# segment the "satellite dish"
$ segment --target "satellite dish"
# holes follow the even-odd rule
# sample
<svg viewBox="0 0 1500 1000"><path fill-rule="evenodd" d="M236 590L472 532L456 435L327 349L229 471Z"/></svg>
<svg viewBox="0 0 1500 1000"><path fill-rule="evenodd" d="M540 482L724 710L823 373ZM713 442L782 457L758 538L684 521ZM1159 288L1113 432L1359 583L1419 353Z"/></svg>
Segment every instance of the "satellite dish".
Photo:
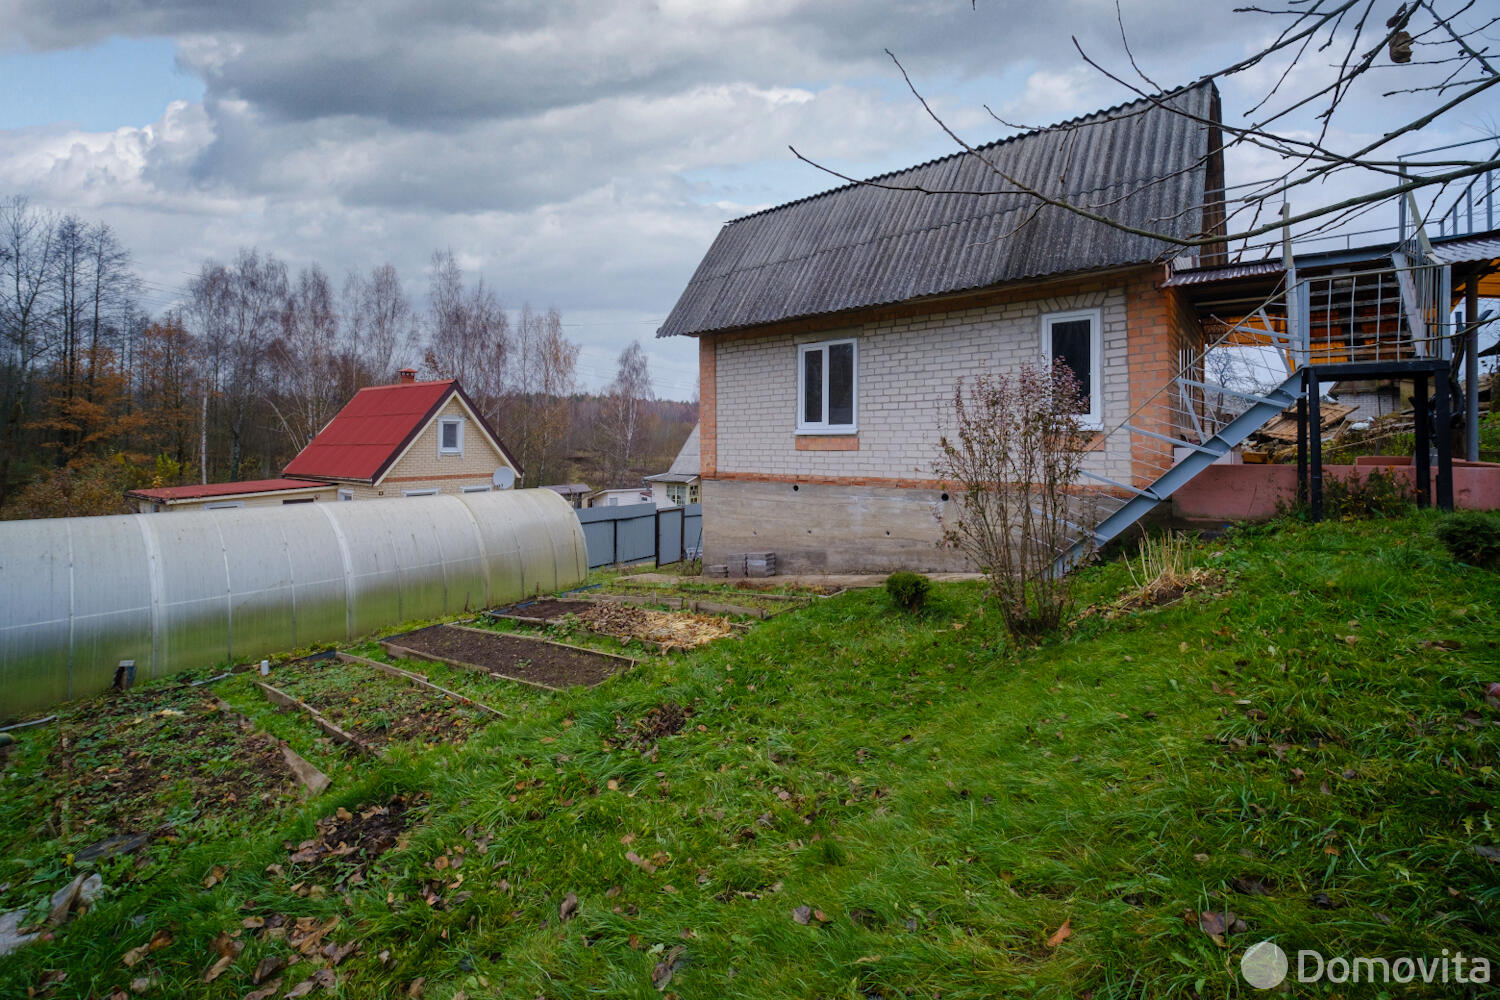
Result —
<svg viewBox="0 0 1500 1000"><path fill-rule="evenodd" d="M498 489L504 490L512 488L515 482L515 474L513 470L506 466L502 466L496 469L492 477L492 483Z"/></svg>

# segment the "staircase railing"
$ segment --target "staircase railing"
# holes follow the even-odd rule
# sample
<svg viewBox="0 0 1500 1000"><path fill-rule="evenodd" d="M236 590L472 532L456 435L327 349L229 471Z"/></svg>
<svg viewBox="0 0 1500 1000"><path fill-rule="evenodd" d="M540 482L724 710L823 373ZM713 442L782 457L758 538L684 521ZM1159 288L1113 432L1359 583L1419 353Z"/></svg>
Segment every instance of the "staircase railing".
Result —
<svg viewBox="0 0 1500 1000"><path fill-rule="evenodd" d="M1094 490L1091 522L1078 529L1063 560L1075 560L1083 547L1106 543L1211 463L1224 459L1246 438L1293 403L1300 394L1300 368L1309 365L1378 362L1449 356L1452 331L1447 267L1430 264L1412 264L1398 257L1391 267L1299 278L1288 289L1284 285L1239 317L1222 322L1223 330L1200 350L1185 353L1172 377L1094 441L1083 477Z"/></svg>

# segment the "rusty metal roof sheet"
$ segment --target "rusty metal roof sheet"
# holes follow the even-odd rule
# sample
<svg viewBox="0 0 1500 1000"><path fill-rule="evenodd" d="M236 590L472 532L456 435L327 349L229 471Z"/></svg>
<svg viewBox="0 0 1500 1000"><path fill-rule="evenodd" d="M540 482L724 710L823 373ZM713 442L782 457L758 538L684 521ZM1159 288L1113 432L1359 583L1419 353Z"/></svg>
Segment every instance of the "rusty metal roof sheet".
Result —
<svg viewBox="0 0 1500 1000"><path fill-rule="evenodd" d="M1500 259L1500 236L1491 234L1485 236L1437 242L1432 243L1432 252L1439 262L1444 264L1467 263Z"/></svg>
<svg viewBox="0 0 1500 1000"><path fill-rule="evenodd" d="M1173 272L1162 284L1166 286L1181 286L1203 284L1234 279L1282 273L1285 267L1279 262L1262 261L1213 267L1201 268Z"/></svg>
<svg viewBox="0 0 1500 1000"><path fill-rule="evenodd" d="M724 226L657 336L694 335L991 286L999 283L1154 262L1172 253L1173 244L1123 231L1055 206L1043 206L999 176L1002 172L1033 189L1091 209L1129 226L1187 237L1203 232L1209 160L1217 155L1207 121L1218 122L1218 94L1209 82L1159 98L1140 100L978 148L835 189L735 220Z"/></svg>

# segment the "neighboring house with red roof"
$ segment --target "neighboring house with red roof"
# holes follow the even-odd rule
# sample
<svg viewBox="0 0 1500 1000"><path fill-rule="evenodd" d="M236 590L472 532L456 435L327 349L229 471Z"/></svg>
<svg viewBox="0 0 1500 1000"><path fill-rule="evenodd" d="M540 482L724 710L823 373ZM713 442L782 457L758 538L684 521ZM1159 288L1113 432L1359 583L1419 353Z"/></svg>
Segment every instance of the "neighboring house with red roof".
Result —
<svg viewBox="0 0 1500 1000"><path fill-rule="evenodd" d="M238 506L264 506L324 500L346 500L482 492L509 487L521 477L521 467L455 380L416 382L414 370L405 369L396 384L363 388L285 468L281 479L135 490L126 494L141 512Z"/></svg>
<svg viewBox="0 0 1500 1000"><path fill-rule="evenodd" d="M335 486L304 480L280 478L264 480L142 489L126 492L127 500L136 506L138 512L147 513L184 509L215 509L236 507L292 504L334 499Z"/></svg>

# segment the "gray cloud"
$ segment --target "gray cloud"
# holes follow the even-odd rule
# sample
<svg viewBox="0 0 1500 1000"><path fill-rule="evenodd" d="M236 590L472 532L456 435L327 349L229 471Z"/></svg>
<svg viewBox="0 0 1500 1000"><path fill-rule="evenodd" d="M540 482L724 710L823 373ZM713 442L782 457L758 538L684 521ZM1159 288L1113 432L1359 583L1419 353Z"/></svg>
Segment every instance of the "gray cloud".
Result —
<svg viewBox="0 0 1500 1000"><path fill-rule="evenodd" d="M590 318L573 330L597 368L638 336L683 380L691 378L690 345L649 345L651 318L664 316L723 220L838 183L790 160L788 143L855 173L876 173L953 150L912 99L883 51L893 49L950 120L979 142L1005 131L978 108L981 100L1021 122L1045 123L1123 100L1126 93L1079 63L1068 36L1121 64L1113 0L1062 0L1038 5L960 0L661 0L489 2L447 0L0 0L0 46L77 47L113 36L170 36L181 67L205 81L202 103L172 106L149 128L90 134L44 129L0 133L0 194L25 193L56 208L87 213L116 225L163 301L205 257L228 258L239 245L256 245L297 265L318 261L335 274L391 261L420 296L431 250L450 246L514 307L526 301ZM1240 53L1255 33L1196 0L1165 0L1125 10L1135 55L1164 83L1182 82Z"/></svg>

